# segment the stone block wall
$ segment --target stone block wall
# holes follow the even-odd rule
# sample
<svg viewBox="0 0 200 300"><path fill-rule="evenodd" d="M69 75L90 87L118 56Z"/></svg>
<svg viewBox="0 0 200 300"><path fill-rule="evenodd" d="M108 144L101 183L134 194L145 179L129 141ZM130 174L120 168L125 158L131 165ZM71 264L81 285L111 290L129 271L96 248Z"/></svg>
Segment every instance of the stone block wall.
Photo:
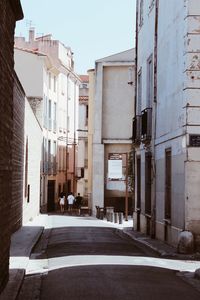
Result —
<svg viewBox="0 0 200 300"><path fill-rule="evenodd" d="M16 75L14 73L14 79L13 102L13 132L12 165L12 200L10 214L10 218L11 232L17 231L22 224L22 212L23 190L24 154L24 123L25 101L25 95L20 83Z"/></svg>
<svg viewBox="0 0 200 300"><path fill-rule="evenodd" d="M10 211L12 200L12 164L13 130L13 66L14 64L13 57L14 35L15 23L17 19L21 19L23 16L19 0L0 0L0 77L0 292L4 287L8 279L9 253L11 229L10 222L11 218Z"/></svg>

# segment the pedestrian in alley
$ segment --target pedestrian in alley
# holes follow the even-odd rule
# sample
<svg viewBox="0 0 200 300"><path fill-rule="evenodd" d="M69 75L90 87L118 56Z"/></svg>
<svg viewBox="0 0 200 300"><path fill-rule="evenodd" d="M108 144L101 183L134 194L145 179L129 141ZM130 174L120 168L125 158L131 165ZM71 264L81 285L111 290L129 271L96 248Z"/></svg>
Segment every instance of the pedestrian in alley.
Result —
<svg viewBox="0 0 200 300"><path fill-rule="evenodd" d="M68 211L71 212L73 207L74 201L75 199L72 193L69 193L68 198L67 196L68 206Z"/></svg>
<svg viewBox="0 0 200 300"><path fill-rule="evenodd" d="M59 198L60 210L61 208L61 213L64 213L65 197L63 193L61 193Z"/></svg>
<svg viewBox="0 0 200 300"><path fill-rule="evenodd" d="M78 214L80 215L80 211L82 202L82 196L81 198L80 194L79 192L75 199L75 205L78 210Z"/></svg>

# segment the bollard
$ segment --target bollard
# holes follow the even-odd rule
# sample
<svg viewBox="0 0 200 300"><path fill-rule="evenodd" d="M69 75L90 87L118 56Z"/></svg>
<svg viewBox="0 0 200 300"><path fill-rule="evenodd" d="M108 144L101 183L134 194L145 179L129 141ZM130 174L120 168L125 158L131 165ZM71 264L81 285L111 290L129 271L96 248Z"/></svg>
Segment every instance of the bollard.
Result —
<svg viewBox="0 0 200 300"><path fill-rule="evenodd" d="M100 211L100 218L99 216L100 220L103 220L104 216L104 212L101 208Z"/></svg>
<svg viewBox="0 0 200 300"><path fill-rule="evenodd" d="M114 223L118 223L118 213L114 213Z"/></svg>
<svg viewBox="0 0 200 300"><path fill-rule="evenodd" d="M114 213L112 211L110 214L110 222L114 222Z"/></svg>
<svg viewBox="0 0 200 300"><path fill-rule="evenodd" d="M108 211L106 214L107 221L109 222L110 220L110 213Z"/></svg>
<svg viewBox="0 0 200 300"><path fill-rule="evenodd" d="M115 212L114 211L114 207L106 207L106 215L107 221L111 221L111 213Z"/></svg>
<svg viewBox="0 0 200 300"><path fill-rule="evenodd" d="M119 224L122 224L123 222L123 213L121 212L119 212Z"/></svg>

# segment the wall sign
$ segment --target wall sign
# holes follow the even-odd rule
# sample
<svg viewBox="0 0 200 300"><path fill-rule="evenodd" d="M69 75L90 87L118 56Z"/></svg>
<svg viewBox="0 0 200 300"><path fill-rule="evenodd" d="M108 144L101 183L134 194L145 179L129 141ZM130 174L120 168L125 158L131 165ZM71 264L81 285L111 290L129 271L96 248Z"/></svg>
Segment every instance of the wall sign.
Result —
<svg viewBox="0 0 200 300"><path fill-rule="evenodd" d="M194 134L190 134L189 137L189 146L194 147L200 147L200 135Z"/></svg>
<svg viewBox="0 0 200 300"><path fill-rule="evenodd" d="M110 153L108 156L108 179L111 180L118 180L122 179L122 155L117 153Z"/></svg>

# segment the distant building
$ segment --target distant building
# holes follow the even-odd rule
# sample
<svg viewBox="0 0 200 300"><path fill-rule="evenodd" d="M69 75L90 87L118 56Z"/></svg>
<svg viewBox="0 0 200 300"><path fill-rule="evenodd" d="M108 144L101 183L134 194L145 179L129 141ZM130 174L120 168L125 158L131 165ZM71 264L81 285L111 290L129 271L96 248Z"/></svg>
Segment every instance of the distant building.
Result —
<svg viewBox="0 0 200 300"><path fill-rule="evenodd" d="M89 79L88 75L79 75L80 79L81 79L81 83L79 87L79 114L78 137L78 145L77 178L77 193L81 193L79 194L84 197L85 203L87 202L88 198L88 112L89 108L88 104L89 84Z"/></svg>
<svg viewBox="0 0 200 300"><path fill-rule="evenodd" d="M29 102L39 122L43 129L43 145L41 169L41 198L40 203L42 211L51 211L55 209L55 205L61 192L75 192L76 188L76 152L78 119L78 108L79 86L80 80L73 70L74 66L72 50L65 46L60 42L56 40L52 40L51 35L35 38L34 29L30 29L29 34L29 41L25 41L25 37L15 37L15 67L21 82L24 87Z"/></svg>
<svg viewBox="0 0 200 300"><path fill-rule="evenodd" d="M14 70L13 49L15 22L23 18L23 13L19 0L5 1L6 0L0 2L0 30L1 34L0 43L0 97L1 101L0 118L0 294L7 282L9 274L9 257L10 239L12 231L17 230L21 224L22 218L22 203L23 181L23 125L24 103L23 99L18 91L17 81L15 77Z"/></svg>
<svg viewBox="0 0 200 300"><path fill-rule="evenodd" d="M135 190L136 204L134 218L134 228L177 247L180 234L184 230L192 232L195 238L196 244L200 244L200 171L200 109L199 100L200 96L199 73L199 58L200 54L199 45L199 30L200 4L193 0L183 1L147 1L137 0L137 16L136 53L137 87L136 110L133 125L133 139L136 150L136 180Z"/></svg>
<svg viewBox="0 0 200 300"><path fill-rule="evenodd" d="M125 194L126 186L125 182L126 176L126 163L125 154L131 153L131 138L132 134L131 129L132 117L134 113L134 48L126 51L95 61L95 70L88 71L90 80L89 85L89 108L88 159L93 161L89 163L89 170L88 177L90 182L88 182L89 190L89 195L91 190L91 198L89 202L94 215L96 206L104 207L109 206L113 206L116 211L125 211ZM123 167L120 180L111 180L109 172L108 161L113 154L122 154L123 162L122 160ZM131 213L132 202L131 196L129 193L129 209Z"/></svg>

